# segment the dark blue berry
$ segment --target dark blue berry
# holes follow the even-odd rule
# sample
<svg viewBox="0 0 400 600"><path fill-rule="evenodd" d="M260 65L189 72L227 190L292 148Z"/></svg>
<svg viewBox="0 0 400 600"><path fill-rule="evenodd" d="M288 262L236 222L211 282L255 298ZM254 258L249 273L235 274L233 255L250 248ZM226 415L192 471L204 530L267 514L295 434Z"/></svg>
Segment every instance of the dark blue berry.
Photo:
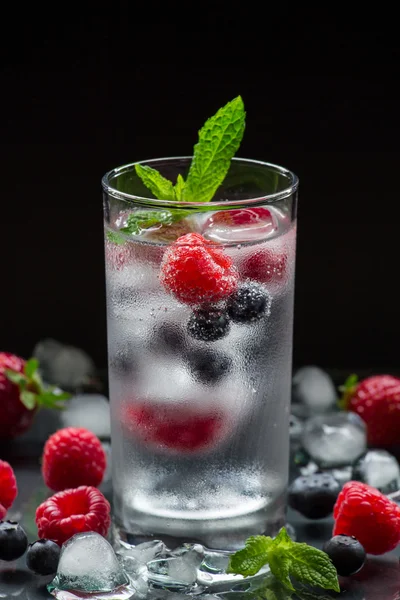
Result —
<svg viewBox="0 0 400 600"><path fill-rule="evenodd" d="M226 314L222 311L215 309L205 310L207 309L200 309L192 314L188 321L187 328L188 334L192 337L198 340L211 342L222 338L228 334L230 327L230 323Z"/></svg>
<svg viewBox="0 0 400 600"><path fill-rule="evenodd" d="M262 318L269 313L271 300L267 290L260 284L250 282L242 284L236 292L228 299L227 308L228 314L232 320L238 323L246 323L256 321Z"/></svg>
<svg viewBox="0 0 400 600"><path fill-rule="evenodd" d="M166 350L172 352L176 352L182 349L184 345L184 338L183 333L178 324L168 322L164 322L155 332L154 337L152 341L152 347L153 345L155 350L159 349Z"/></svg>
<svg viewBox="0 0 400 600"><path fill-rule="evenodd" d="M56 573L60 556L60 548L54 541L46 539L40 539L29 545L29 546L26 558L26 563L28 568L35 573L41 575L50 575Z"/></svg>
<svg viewBox="0 0 400 600"><path fill-rule="evenodd" d="M199 349L188 352L187 360L188 364L196 379L203 383L217 383L229 370L232 364L232 359L228 356L219 352L215 352L205 349Z"/></svg>
<svg viewBox="0 0 400 600"><path fill-rule="evenodd" d="M364 548L356 538L345 535L336 535L323 545L323 551L329 556L339 575L344 576L349 576L359 571L365 563L366 555Z"/></svg>
<svg viewBox="0 0 400 600"><path fill-rule="evenodd" d="M310 519L320 519L326 517L332 513L334 505L341 488L340 485L332 475L328 473L317 473L312 475L299 477L293 481L288 490L288 502L291 507L303 515Z"/></svg>
<svg viewBox="0 0 400 600"><path fill-rule="evenodd" d="M26 533L18 523L11 521L0 521L0 560L11 561L19 558L25 553L28 543Z"/></svg>

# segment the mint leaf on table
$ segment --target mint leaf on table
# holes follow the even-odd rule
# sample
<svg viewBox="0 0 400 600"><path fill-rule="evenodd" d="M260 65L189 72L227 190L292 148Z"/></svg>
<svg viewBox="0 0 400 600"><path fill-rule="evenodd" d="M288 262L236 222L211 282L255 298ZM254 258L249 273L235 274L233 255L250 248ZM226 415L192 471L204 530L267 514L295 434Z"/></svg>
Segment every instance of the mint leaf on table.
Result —
<svg viewBox="0 0 400 600"><path fill-rule="evenodd" d="M249 537L246 541L244 549L238 551L231 556L227 573L239 573L244 576L248 576L255 575L268 561L268 554L273 541L270 537L262 536L256 536L252 537Z"/></svg>
<svg viewBox="0 0 400 600"><path fill-rule="evenodd" d="M238 96L219 110L215 115L208 119L199 132L199 141L195 146L192 160L183 193L183 200L194 202L207 202L211 200L227 174L232 159L239 147L243 137L245 126L245 112L242 97Z"/></svg>
<svg viewBox="0 0 400 600"><path fill-rule="evenodd" d="M237 552L231 556L227 572L247 576L256 574L265 564L269 564L272 573L287 589L295 591L290 578L293 577L301 583L310 584L326 589L331 589L338 592L340 591L336 570L327 554L315 548L303 543L295 543L288 535L286 529L282 528L275 539L263 536L252 537L247 541L244 549Z"/></svg>
<svg viewBox="0 0 400 600"><path fill-rule="evenodd" d="M136 164L135 168L137 175L141 178L143 182L150 190L156 198L163 200L173 201L176 199L173 183L162 176L157 170L147 166Z"/></svg>

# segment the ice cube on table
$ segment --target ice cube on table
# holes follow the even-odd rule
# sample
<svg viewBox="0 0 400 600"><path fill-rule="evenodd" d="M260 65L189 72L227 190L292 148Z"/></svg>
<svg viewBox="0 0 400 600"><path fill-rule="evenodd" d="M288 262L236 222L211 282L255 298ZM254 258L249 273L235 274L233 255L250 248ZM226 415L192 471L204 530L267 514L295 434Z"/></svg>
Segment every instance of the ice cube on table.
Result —
<svg viewBox="0 0 400 600"><path fill-rule="evenodd" d="M168 587L172 589L180 589L189 587L195 584L197 579L198 570L204 558L204 548L199 544L186 544L173 553L171 558L150 561L147 565L148 573L148 578L150 582Z"/></svg>
<svg viewBox="0 0 400 600"><path fill-rule="evenodd" d="M66 409L60 413L60 417L63 427L82 427L90 430L101 439L110 439L110 408L108 400L105 396L98 394L80 394L72 397L66 403Z"/></svg>
<svg viewBox="0 0 400 600"><path fill-rule="evenodd" d="M166 555L167 551L167 548L163 542L159 540L152 540L148 542L144 542L135 546L123 545L121 544L117 552L117 556L121 559L125 569L129 573L135 573L146 566L148 562L149 562Z"/></svg>
<svg viewBox="0 0 400 600"><path fill-rule="evenodd" d="M352 476L353 479L366 483L378 489L385 494L391 493L400 489L400 468L397 459L385 450L369 450L365 455L361 457L353 467Z"/></svg>
<svg viewBox="0 0 400 600"><path fill-rule="evenodd" d="M331 474L342 487L346 483L352 479L352 467L351 465L338 468L325 469L321 469L314 461L310 461L308 464L300 467L300 471L301 475L306 476L311 475L318 472L322 472Z"/></svg>
<svg viewBox="0 0 400 600"><path fill-rule="evenodd" d="M337 392L334 384L330 376L324 371L318 367L314 366L307 366L301 368L295 372L292 382L292 398L293 408L298 404L306 409L309 414L322 413L329 411L334 405L337 399Z"/></svg>
<svg viewBox="0 0 400 600"><path fill-rule="evenodd" d="M86 385L90 385L94 381L96 374L96 369L93 361L87 353L80 349L73 346L66 345L54 339L49 338L39 341L36 345L33 351L33 356L39 360L41 373L43 378L47 383L57 385L67 390L74 390Z"/></svg>
<svg viewBox="0 0 400 600"><path fill-rule="evenodd" d="M49 586L49 592L55 589L66 590L76 590L86 592L110 592L122 586L129 584L129 579L119 563L112 547L104 537L94 532L86 532L75 535L63 545L56 576Z"/></svg>
<svg viewBox="0 0 400 600"><path fill-rule="evenodd" d="M303 447L313 460L322 468L332 468L346 466L351 464L359 458L366 450L366 427L364 421L355 413L345 411L323 415L319 415L311 418L306 422L302 439Z"/></svg>

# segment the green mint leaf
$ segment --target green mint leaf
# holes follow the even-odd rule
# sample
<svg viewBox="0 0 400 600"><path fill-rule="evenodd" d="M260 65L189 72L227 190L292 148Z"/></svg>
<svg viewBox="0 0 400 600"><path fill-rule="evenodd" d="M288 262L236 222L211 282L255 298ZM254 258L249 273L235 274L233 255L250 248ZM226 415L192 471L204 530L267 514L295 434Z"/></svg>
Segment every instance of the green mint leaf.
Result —
<svg viewBox="0 0 400 600"><path fill-rule="evenodd" d="M208 119L199 132L199 140L194 149L193 157L183 192L183 201L207 202L212 199L216 191L223 181L229 169L231 159L239 148L245 130L245 113L243 99L239 96L217 111L215 115Z"/></svg>
<svg viewBox="0 0 400 600"><path fill-rule="evenodd" d="M230 558L227 573L241 574L245 577L255 575L268 561L269 550L273 544L273 540L269 537L263 536L257 536L246 539L245 548L234 553Z"/></svg>
<svg viewBox="0 0 400 600"><path fill-rule="evenodd" d="M120 229L121 232L132 235L139 235L146 229L158 224L170 225L175 221L174 216L171 211L159 210L138 210L131 213L127 218L126 225Z"/></svg>
<svg viewBox="0 0 400 600"><path fill-rule="evenodd" d="M146 187L148 187L155 197L162 200L172 201L176 200L174 188L172 182L165 178L156 170L148 166L144 166L136 163L135 167L136 173L140 178Z"/></svg>
<svg viewBox="0 0 400 600"><path fill-rule="evenodd" d="M269 566L272 573L280 582L286 588L292 591L295 591L290 579L290 559L285 555L285 550L281 549L274 549L269 556Z"/></svg>
<svg viewBox="0 0 400 600"><path fill-rule="evenodd" d="M19 386L24 387L26 386L27 382L27 378L25 374L13 371L9 369L6 369L5 372L6 377L13 383Z"/></svg>
<svg viewBox="0 0 400 600"><path fill-rule="evenodd" d="M37 370L39 365L39 361L35 358L31 358L25 363L24 372L27 378L31 379Z"/></svg>
<svg viewBox="0 0 400 600"><path fill-rule="evenodd" d="M37 395L34 393L27 390L22 390L20 394L20 399L21 401L28 410L32 410L35 408L37 399Z"/></svg>
<svg viewBox="0 0 400 600"><path fill-rule="evenodd" d="M178 174L177 181L174 188L175 192L176 200L181 201L182 199L183 191L185 184L184 178L183 178L181 174Z"/></svg>
<svg viewBox="0 0 400 600"><path fill-rule="evenodd" d="M107 231L107 238L110 242L115 244L120 245L124 244L126 240L125 239L124 237L116 232L112 231Z"/></svg>
<svg viewBox="0 0 400 600"><path fill-rule="evenodd" d="M336 569L327 554L322 551L303 543L297 543L293 542L285 551L289 556L290 568L290 575L294 577L301 583L307 583L327 589L331 589L335 591L340 592Z"/></svg>

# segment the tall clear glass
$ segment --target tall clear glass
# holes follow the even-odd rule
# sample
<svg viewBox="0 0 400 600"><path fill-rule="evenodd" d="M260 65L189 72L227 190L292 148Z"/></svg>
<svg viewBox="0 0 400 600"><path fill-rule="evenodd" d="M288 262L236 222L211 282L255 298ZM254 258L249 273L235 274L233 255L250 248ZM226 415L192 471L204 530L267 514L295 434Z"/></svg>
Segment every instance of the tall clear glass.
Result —
<svg viewBox="0 0 400 600"><path fill-rule="evenodd" d="M212 201L206 204L155 200L136 174L134 163L108 172L103 179L104 199L108 337L115 526L121 538L133 544L148 538L175 539L176 543L195 540L212 549L237 550L249 535L275 534L285 521L285 494L288 476L289 430L296 225L297 177L285 168L253 160L233 159L228 175ZM186 177L191 157L156 159L144 162L175 182L179 173Z"/></svg>

